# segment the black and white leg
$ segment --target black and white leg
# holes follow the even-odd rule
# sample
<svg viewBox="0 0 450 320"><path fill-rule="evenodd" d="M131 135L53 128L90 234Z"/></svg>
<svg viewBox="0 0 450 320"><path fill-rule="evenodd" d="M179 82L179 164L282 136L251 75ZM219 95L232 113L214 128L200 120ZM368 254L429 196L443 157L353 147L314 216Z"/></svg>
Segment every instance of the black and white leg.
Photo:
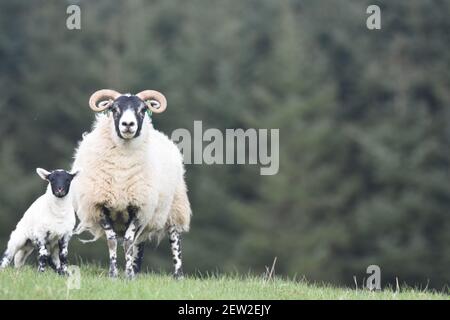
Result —
<svg viewBox="0 0 450 320"><path fill-rule="evenodd" d="M112 223L109 217L109 212L107 208L103 208L103 212L102 216L100 220L100 224L104 231L106 236L109 253L110 262L109 271L109 276L114 278L118 276L117 261L117 236L115 232L112 227Z"/></svg>
<svg viewBox="0 0 450 320"><path fill-rule="evenodd" d="M173 274L176 279L182 279L183 277L182 263L181 242L181 238L180 234L176 229L174 226L170 226L168 230L169 236L169 241L170 243L173 260L174 268L174 272Z"/></svg>
<svg viewBox="0 0 450 320"><path fill-rule="evenodd" d="M123 243L125 255L126 263L126 276L129 278L133 278L135 275L135 258L137 247L134 243L136 234L139 228L138 220L134 216L131 220L125 234L124 239L124 243Z"/></svg>
<svg viewBox="0 0 450 320"><path fill-rule="evenodd" d="M58 241L59 253L59 259L60 265L59 263L58 273L61 275L67 275L67 268L68 260L67 261L68 253L68 246L71 236L70 234L64 236Z"/></svg>
<svg viewBox="0 0 450 320"><path fill-rule="evenodd" d="M60 264L59 255L59 249L57 243L53 243L51 244L47 244L47 246L46 246L49 251L50 257L49 255L48 264L52 269L53 271L57 272Z"/></svg>
<svg viewBox="0 0 450 320"><path fill-rule="evenodd" d="M44 272L50 257L49 251L46 245L46 243L45 239L36 239L35 238L34 243L38 250L38 271L40 272Z"/></svg>
<svg viewBox="0 0 450 320"><path fill-rule="evenodd" d="M139 273L141 270L142 263L143 259L145 243L145 241L142 242L135 246L134 253L134 260L135 258L134 265L134 270L135 274Z"/></svg>

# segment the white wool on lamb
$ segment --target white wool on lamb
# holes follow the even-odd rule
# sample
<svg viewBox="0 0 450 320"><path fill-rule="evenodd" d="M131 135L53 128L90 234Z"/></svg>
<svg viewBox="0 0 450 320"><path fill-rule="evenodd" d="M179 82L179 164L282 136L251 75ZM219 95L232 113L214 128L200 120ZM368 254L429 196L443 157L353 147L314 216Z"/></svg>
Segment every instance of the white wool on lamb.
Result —
<svg viewBox="0 0 450 320"><path fill-rule="evenodd" d="M63 170L55 170L51 172L38 168L36 170L40 177L49 182L45 194L39 197L29 208L18 223L14 231L12 232L5 252L0 263L0 269L7 267L13 259L16 268L21 267L34 249L38 250L39 255L38 262L39 264L38 271L44 271L47 263L60 274L65 274L67 271L67 264L68 246L76 221L74 210L72 204L72 193L69 188L72 180L79 172L70 173Z"/></svg>

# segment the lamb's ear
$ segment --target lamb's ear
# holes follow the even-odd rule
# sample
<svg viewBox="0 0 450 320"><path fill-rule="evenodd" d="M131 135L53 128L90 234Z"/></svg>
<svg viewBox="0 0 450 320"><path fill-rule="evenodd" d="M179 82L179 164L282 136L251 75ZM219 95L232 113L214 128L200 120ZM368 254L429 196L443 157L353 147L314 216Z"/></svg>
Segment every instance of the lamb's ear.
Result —
<svg viewBox="0 0 450 320"><path fill-rule="evenodd" d="M70 172L70 174L71 174L73 178L81 173L82 170L79 168L77 169L75 169Z"/></svg>
<svg viewBox="0 0 450 320"><path fill-rule="evenodd" d="M37 168L36 171L37 173L43 180L48 181L48 177L50 174L51 173L46 170L41 168Z"/></svg>

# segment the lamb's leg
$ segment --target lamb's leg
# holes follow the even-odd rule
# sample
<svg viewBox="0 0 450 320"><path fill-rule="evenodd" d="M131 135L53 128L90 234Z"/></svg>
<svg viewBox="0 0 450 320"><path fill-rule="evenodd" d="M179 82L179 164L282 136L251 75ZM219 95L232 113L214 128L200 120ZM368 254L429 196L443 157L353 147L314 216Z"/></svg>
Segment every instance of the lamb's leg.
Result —
<svg viewBox="0 0 450 320"><path fill-rule="evenodd" d="M169 239L172 253L174 266L174 272L173 274L176 279L182 279L183 277L182 263L181 244L181 238L180 234L176 229L174 226L170 226L168 230L169 235Z"/></svg>
<svg viewBox="0 0 450 320"><path fill-rule="evenodd" d="M0 270L6 268L11 262L14 257L14 254L11 252L7 250L6 250L2 257L0 264Z"/></svg>
<svg viewBox="0 0 450 320"><path fill-rule="evenodd" d="M50 256L47 248L45 239L35 239L34 242L36 246L38 249L38 271L40 272L44 272Z"/></svg>
<svg viewBox="0 0 450 320"><path fill-rule="evenodd" d="M34 249L32 246L27 245L18 251L14 257L14 264L15 268L19 268L23 266L25 264L26 260L30 254L31 254Z"/></svg>
<svg viewBox="0 0 450 320"><path fill-rule="evenodd" d="M109 211L105 208L103 208L103 212L102 216L100 220L100 224L104 231L106 236L109 252L110 261L109 274L110 277L114 278L118 276L117 261L117 236L112 227L112 222L108 215Z"/></svg>
<svg viewBox="0 0 450 320"><path fill-rule="evenodd" d="M50 256L48 260L48 265L51 267L53 271L58 272L58 271L60 264L59 255L59 251L58 244L56 243L52 243L52 244L48 246Z"/></svg>
<svg viewBox="0 0 450 320"><path fill-rule="evenodd" d="M57 271L59 267L59 259L57 258L58 254L59 253L56 253L52 252L49 257L48 262L48 264L53 271L57 272Z"/></svg>
<svg viewBox="0 0 450 320"><path fill-rule="evenodd" d="M2 257L0 264L0 270L6 268L11 262L15 256L18 251L22 249L26 242L26 239L20 234L22 233L14 232L11 235L7 245L7 248Z"/></svg>
<svg viewBox="0 0 450 320"><path fill-rule="evenodd" d="M71 237L72 236L68 234L63 237L58 241L59 253L59 257L60 265L58 271L59 275L67 275L67 263L68 249L68 245Z"/></svg>
<svg viewBox="0 0 450 320"><path fill-rule="evenodd" d="M6 268L11 262L15 255L17 251L13 250L12 251L9 247L4 253L1 260L0 265L0 270Z"/></svg>
<svg viewBox="0 0 450 320"><path fill-rule="evenodd" d="M126 261L126 276L129 278L134 278L135 274L135 264L134 266L135 259L135 255L136 245L134 244L136 233L139 228L138 220L135 218L134 214L127 229L124 238L124 243L123 243Z"/></svg>

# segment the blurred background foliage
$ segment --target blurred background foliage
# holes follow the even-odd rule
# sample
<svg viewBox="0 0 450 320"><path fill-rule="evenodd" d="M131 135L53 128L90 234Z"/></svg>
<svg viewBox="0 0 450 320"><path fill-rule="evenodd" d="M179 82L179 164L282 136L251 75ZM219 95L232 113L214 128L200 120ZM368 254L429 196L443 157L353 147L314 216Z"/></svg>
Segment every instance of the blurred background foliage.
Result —
<svg viewBox="0 0 450 320"><path fill-rule="evenodd" d="M24 211L45 187L34 171L39 165L48 169L70 167L74 149L83 132L89 130L94 116L86 105L90 94L101 87L134 93L149 88L162 91L169 99L168 111L154 119L157 128L169 135L176 128L192 129L194 120L203 120L203 128L280 128L280 170L276 176L259 176L259 167L246 165L187 165L187 179L194 213L191 232L185 235L184 248L186 272L249 272L260 274L277 257L276 274L352 286L354 274L361 280L369 264L381 266L383 284L392 283L396 277L409 284L441 288L450 281L450 155L448 148L450 141L450 0L357 1L219 0L44 1L2 0L0 7L0 246L4 248L10 233ZM72 261L100 261L106 266L107 253L105 241L84 245L74 239L71 244ZM144 263L149 269L169 271L171 262L167 240L158 245L148 244ZM378 4L382 11L382 30L370 32L366 27L368 4ZM66 7L71 4L80 4L82 29L71 31L66 28Z"/></svg>

